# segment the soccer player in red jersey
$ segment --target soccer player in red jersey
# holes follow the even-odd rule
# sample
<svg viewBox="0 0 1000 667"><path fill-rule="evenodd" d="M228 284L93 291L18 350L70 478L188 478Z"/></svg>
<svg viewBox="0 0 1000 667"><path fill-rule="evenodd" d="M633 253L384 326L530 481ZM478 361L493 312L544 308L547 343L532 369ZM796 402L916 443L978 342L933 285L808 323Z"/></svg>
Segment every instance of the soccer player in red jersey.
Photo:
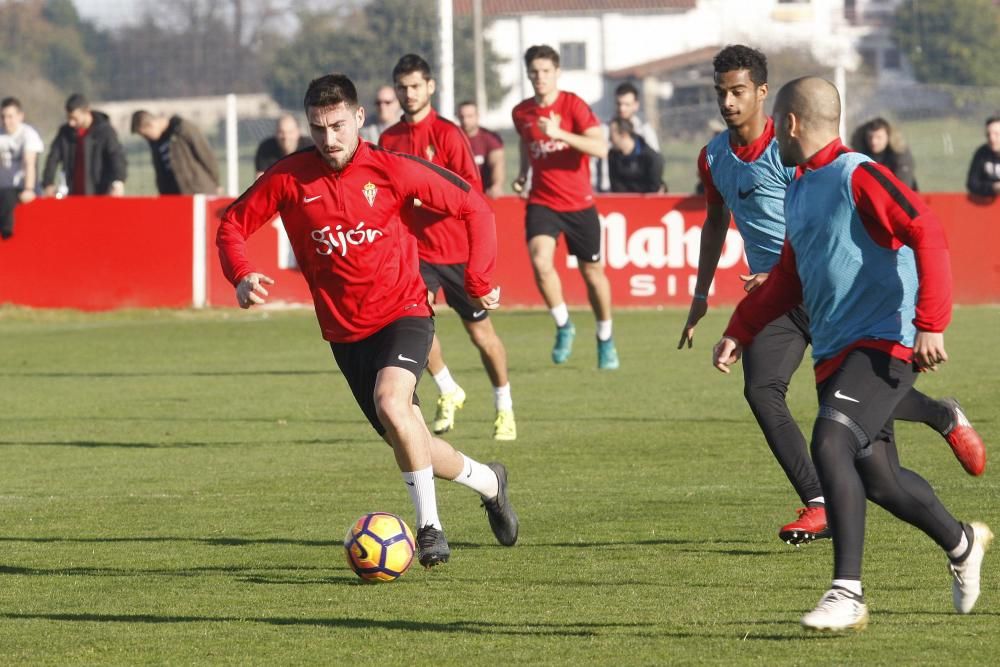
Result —
<svg viewBox="0 0 1000 667"><path fill-rule="evenodd" d="M505 160L503 139L496 133L480 126L478 108L475 102L467 100L459 103L456 109L456 116L463 131L469 140L475 162L479 168L484 192L488 197L495 198L503 196L503 183L505 179Z"/></svg>
<svg viewBox="0 0 1000 667"><path fill-rule="evenodd" d="M516 439L516 426L507 368L506 350L493 325L487 310L469 298L461 282L470 250L463 223L451 215L420 205L405 208L417 237L421 276L427 286L429 301L434 304L439 290L443 290L448 304L460 317L472 342L477 348L493 388L496 413L493 435L495 440L511 441ZM387 149L416 156L454 172L481 191L480 177L467 138L455 124L439 116L429 103L436 87L429 65L420 55L406 54L399 60L393 70L394 89L404 114L402 120L383 131L378 144ZM453 378L444 360L439 340L435 335L428 360L428 368L440 393L432 429L435 434L445 433L454 427L456 411L463 407L467 395Z"/></svg>
<svg viewBox="0 0 1000 667"><path fill-rule="evenodd" d="M520 171L513 184L515 191L522 192L527 185L530 166L531 178L526 217L527 243L538 287L555 320L557 331L551 359L557 364L566 363L571 353L575 332L563 296L560 279L552 261L559 234L565 234L569 252L577 258L581 274L587 287L589 301L597 322L598 368L611 370L619 367L619 361L612 335L611 292L601 259L601 226L594 202L590 179L589 157L607 158L608 146L598 120L586 103L576 95L558 88L559 54L547 44L528 48L523 59L535 94L518 104L512 111L514 126L520 137Z"/></svg>
<svg viewBox="0 0 1000 667"><path fill-rule="evenodd" d="M466 457L444 441L431 436L421 416L415 390L433 338L432 312L420 274L415 239L400 212L416 198L463 221L468 239L469 253L464 282L467 293L484 310L499 306L499 289L491 285L496 249L494 217L485 198L455 174L421 160L377 148L358 138L365 116L352 81L342 74L330 74L311 81L303 103L316 150L296 152L273 165L226 210L216 238L223 272L236 288L237 300L242 308L264 303L271 278L256 271L246 255L246 239L279 214L313 297L320 329L366 418L391 447L416 509L418 558L426 568L448 560L450 551L437 511L434 476L455 481L480 493L494 535L502 545L514 545L519 523L507 496L507 471L501 463L482 464Z"/></svg>
<svg viewBox="0 0 1000 667"><path fill-rule="evenodd" d="M761 52L742 45L729 45L714 57L715 83L720 112L729 129L712 140L699 154L698 167L705 191L707 215L701 234L697 284L678 347L692 344L695 327L708 310L709 292L732 217L742 238L751 271L741 277L750 293L765 281L772 266L777 262L786 234L784 192L796 176L796 169L781 164L773 121L765 114L764 105L768 93L766 56ZM797 518L778 529L779 537L792 545L829 537L823 491L805 439L786 403L787 388L811 340L809 312L801 305L779 315L760 332L743 352L744 395L770 448L803 503ZM985 447L955 399L934 400L913 388L898 403L895 419L922 422L940 432L970 475L982 474L985 464Z"/></svg>
<svg viewBox="0 0 1000 667"><path fill-rule="evenodd" d="M778 316L803 303L811 315L812 344L819 409L812 433L811 451L826 497L834 550L833 583L814 610L802 617L803 627L818 630L862 630L869 621L861 581L867 499L924 532L947 554L952 579L953 606L962 615L971 612L980 594L980 565L994 535L984 523L961 523L951 515L922 476L900 466L893 429L895 406L911 391L920 371L933 371L948 359L943 334L951 319L951 277L948 244L939 220L927 205L885 167L843 146L839 137L841 103L836 87L817 76L792 80L779 91L774 109L774 127L782 165L804 167L804 173L789 186L783 202L788 231L779 258L766 280L740 303L712 354L716 367L726 373L745 347Z"/></svg>

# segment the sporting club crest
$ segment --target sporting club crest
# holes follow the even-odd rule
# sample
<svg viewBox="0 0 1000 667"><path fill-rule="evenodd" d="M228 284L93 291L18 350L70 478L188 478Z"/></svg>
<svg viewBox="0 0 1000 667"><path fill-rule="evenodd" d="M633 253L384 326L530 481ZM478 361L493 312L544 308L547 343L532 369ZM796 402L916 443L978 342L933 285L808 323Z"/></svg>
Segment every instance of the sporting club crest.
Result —
<svg viewBox="0 0 1000 667"><path fill-rule="evenodd" d="M362 189L364 195L370 206L370 207L374 207L374 201L376 197L378 189L373 182L369 181L364 185Z"/></svg>

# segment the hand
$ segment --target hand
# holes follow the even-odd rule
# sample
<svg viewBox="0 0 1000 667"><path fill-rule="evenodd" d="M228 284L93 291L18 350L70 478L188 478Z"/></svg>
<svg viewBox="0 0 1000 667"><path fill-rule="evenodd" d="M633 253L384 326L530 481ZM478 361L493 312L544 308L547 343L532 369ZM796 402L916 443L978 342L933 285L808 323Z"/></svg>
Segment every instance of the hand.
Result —
<svg viewBox="0 0 1000 667"><path fill-rule="evenodd" d="M730 373L729 367L736 362L740 358L742 351L742 346L735 339L724 336L713 348L713 364L717 369L726 374Z"/></svg>
<svg viewBox="0 0 1000 667"><path fill-rule="evenodd" d="M36 192L32 189L23 189L19 194L19 201L23 204L27 204L36 199Z"/></svg>
<svg viewBox="0 0 1000 667"><path fill-rule="evenodd" d="M500 307L500 287L498 286L491 290L488 294L478 297L477 301L482 308L488 310L494 310Z"/></svg>
<svg viewBox="0 0 1000 667"><path fill-rule="evenodd" d="M744 289L747 294L751 292L765 282L768 277L768 273L756 273L754 274L740 275L739 278L744 281Z"/></svg>
<svg viewBox="0 0 1000 667"><path fill-rule="evenodd" d="M123 181L117 180L112 182L108 192L109 195L113 197L119 197L124 196L125 191Z"/></svg>
<svg viewBox="0 0 1000 667"><path fill-rule="evenodd" d="M913 352L915 362L919 371L936 371L938 365L948 361L948 356L945 350L943 333L937 333L918 331L915 338Z"/></svg>
<svg viewBox="0 0 1000 667"><path fill-rule="evenodd" d="M682 349L686 341L689 350L693 344L693 336L696 325L707 312L707 299L696 298L692 300L687 319L677 349Z"/></svg>
<svg viewBox="0 0 1000 667"><path fill-rule="evenodd" d="M266 303L264 297L269 295L268 291L263 285L273 285L275 281L266 275L259 273L250 273L242 278L236 289L237 295L237 300L241 308L247 309L256 304L258 305Z"/></svg>
<svg viewBox="0 0 1000 667"><path fill-rule="evenodd" d="M537 123L540 131L544 134L553 139L559 139L563 132L560 126L561 116L556 113L551 113L549 117L543 116L539 116Z"/></svg>
<svg viewBox="0 0 1000 667"><path fill-rule="evenodd" d="M56 195L56 185L50 185L43 188L43 195L47 197L51 197Z"/></svg>
<svg viewBox="0 0 1000 667"><path fill-rule="evenodd" d="M512 189L515 193L520 194L524 192L525 186L527 182L527 178L526 175L519 175L512 183Z"/></svg>

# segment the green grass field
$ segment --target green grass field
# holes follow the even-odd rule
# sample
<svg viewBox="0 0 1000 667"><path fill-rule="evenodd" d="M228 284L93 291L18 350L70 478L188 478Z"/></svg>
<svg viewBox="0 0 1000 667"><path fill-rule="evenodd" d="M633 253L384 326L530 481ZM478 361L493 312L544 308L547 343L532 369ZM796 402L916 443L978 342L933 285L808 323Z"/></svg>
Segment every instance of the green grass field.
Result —
<svg viewBox="0 0 1000 667"><path fill-rule="evenodd" d="M829 585L832 555L829 541L797 549L777 541L776 529L791 518L798 502L763 442L742 398L741 373L727 378L710 368L710 351L729 309L714 311L700 327L695 350L675 350L684 312L623 311L615 318L622 370L598 373L587 314L577 312L578 349L566 368L548 362L552 324L543 312L500 312L495 321L508 347L520 440L500 445L489 439L493 405L485 374L453 315L442 315L439 326L451 368L471 396L451 440L475 459L505 461L511 473L511 497L522 519L520 544L509 549L495 545L477 498L461 486L439 483L439 505L453 551L452 562L427 572L416 567L393 585L362 585L345 565L341 540L355 517L372 510L395 511L412 523L413 511L390 452L364 423L309 311L124 312L93 315L1 309L3 398L0 506L0 664L101 665L492 664L657 665L710 664L991 664L1000 645L1000 553L986 558L982 598L975 613L962 618L952 611L946 560L928 538L871 505L864 579L873 622L863 634L841 637L806 635L797 622ZM991 352L1000 313L996 307L958 308L947 341L952 362L919 384L930 395L958 395L989 444L1000 440L1000 358ZM1000 481L991 467L981 479L966 476L941 438L921 425L899 427L902 462L925 475L957 516L1000 525ZM809 369L801 369L790 396L795 415L808 431L816 404ZM425 378L422 395L429 414L435 393Z"/></svg>

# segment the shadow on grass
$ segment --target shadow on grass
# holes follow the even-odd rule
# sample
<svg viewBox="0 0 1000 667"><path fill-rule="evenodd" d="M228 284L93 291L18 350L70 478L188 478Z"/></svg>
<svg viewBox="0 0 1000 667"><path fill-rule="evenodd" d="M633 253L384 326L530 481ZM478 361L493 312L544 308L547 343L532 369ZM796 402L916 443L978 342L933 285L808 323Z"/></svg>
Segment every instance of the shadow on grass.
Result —
<svg viewBox="0 0 1000 667"><path fill-rule="evenodd" d="M486 621L468 621L438 622L403 620L367 619L343 617L313 618L157 615L147 614L86 614L2 613L0 618L11 620L41 620L61 622L149 624L208 623L257 623L276 626L310 626L343 629L381 629L385 630L452 633L480 635L549 636L595 637L604 634L603 630L614 629L623 630L655 627L650 623L550 623L533 621L521 624Z"/></svg>

